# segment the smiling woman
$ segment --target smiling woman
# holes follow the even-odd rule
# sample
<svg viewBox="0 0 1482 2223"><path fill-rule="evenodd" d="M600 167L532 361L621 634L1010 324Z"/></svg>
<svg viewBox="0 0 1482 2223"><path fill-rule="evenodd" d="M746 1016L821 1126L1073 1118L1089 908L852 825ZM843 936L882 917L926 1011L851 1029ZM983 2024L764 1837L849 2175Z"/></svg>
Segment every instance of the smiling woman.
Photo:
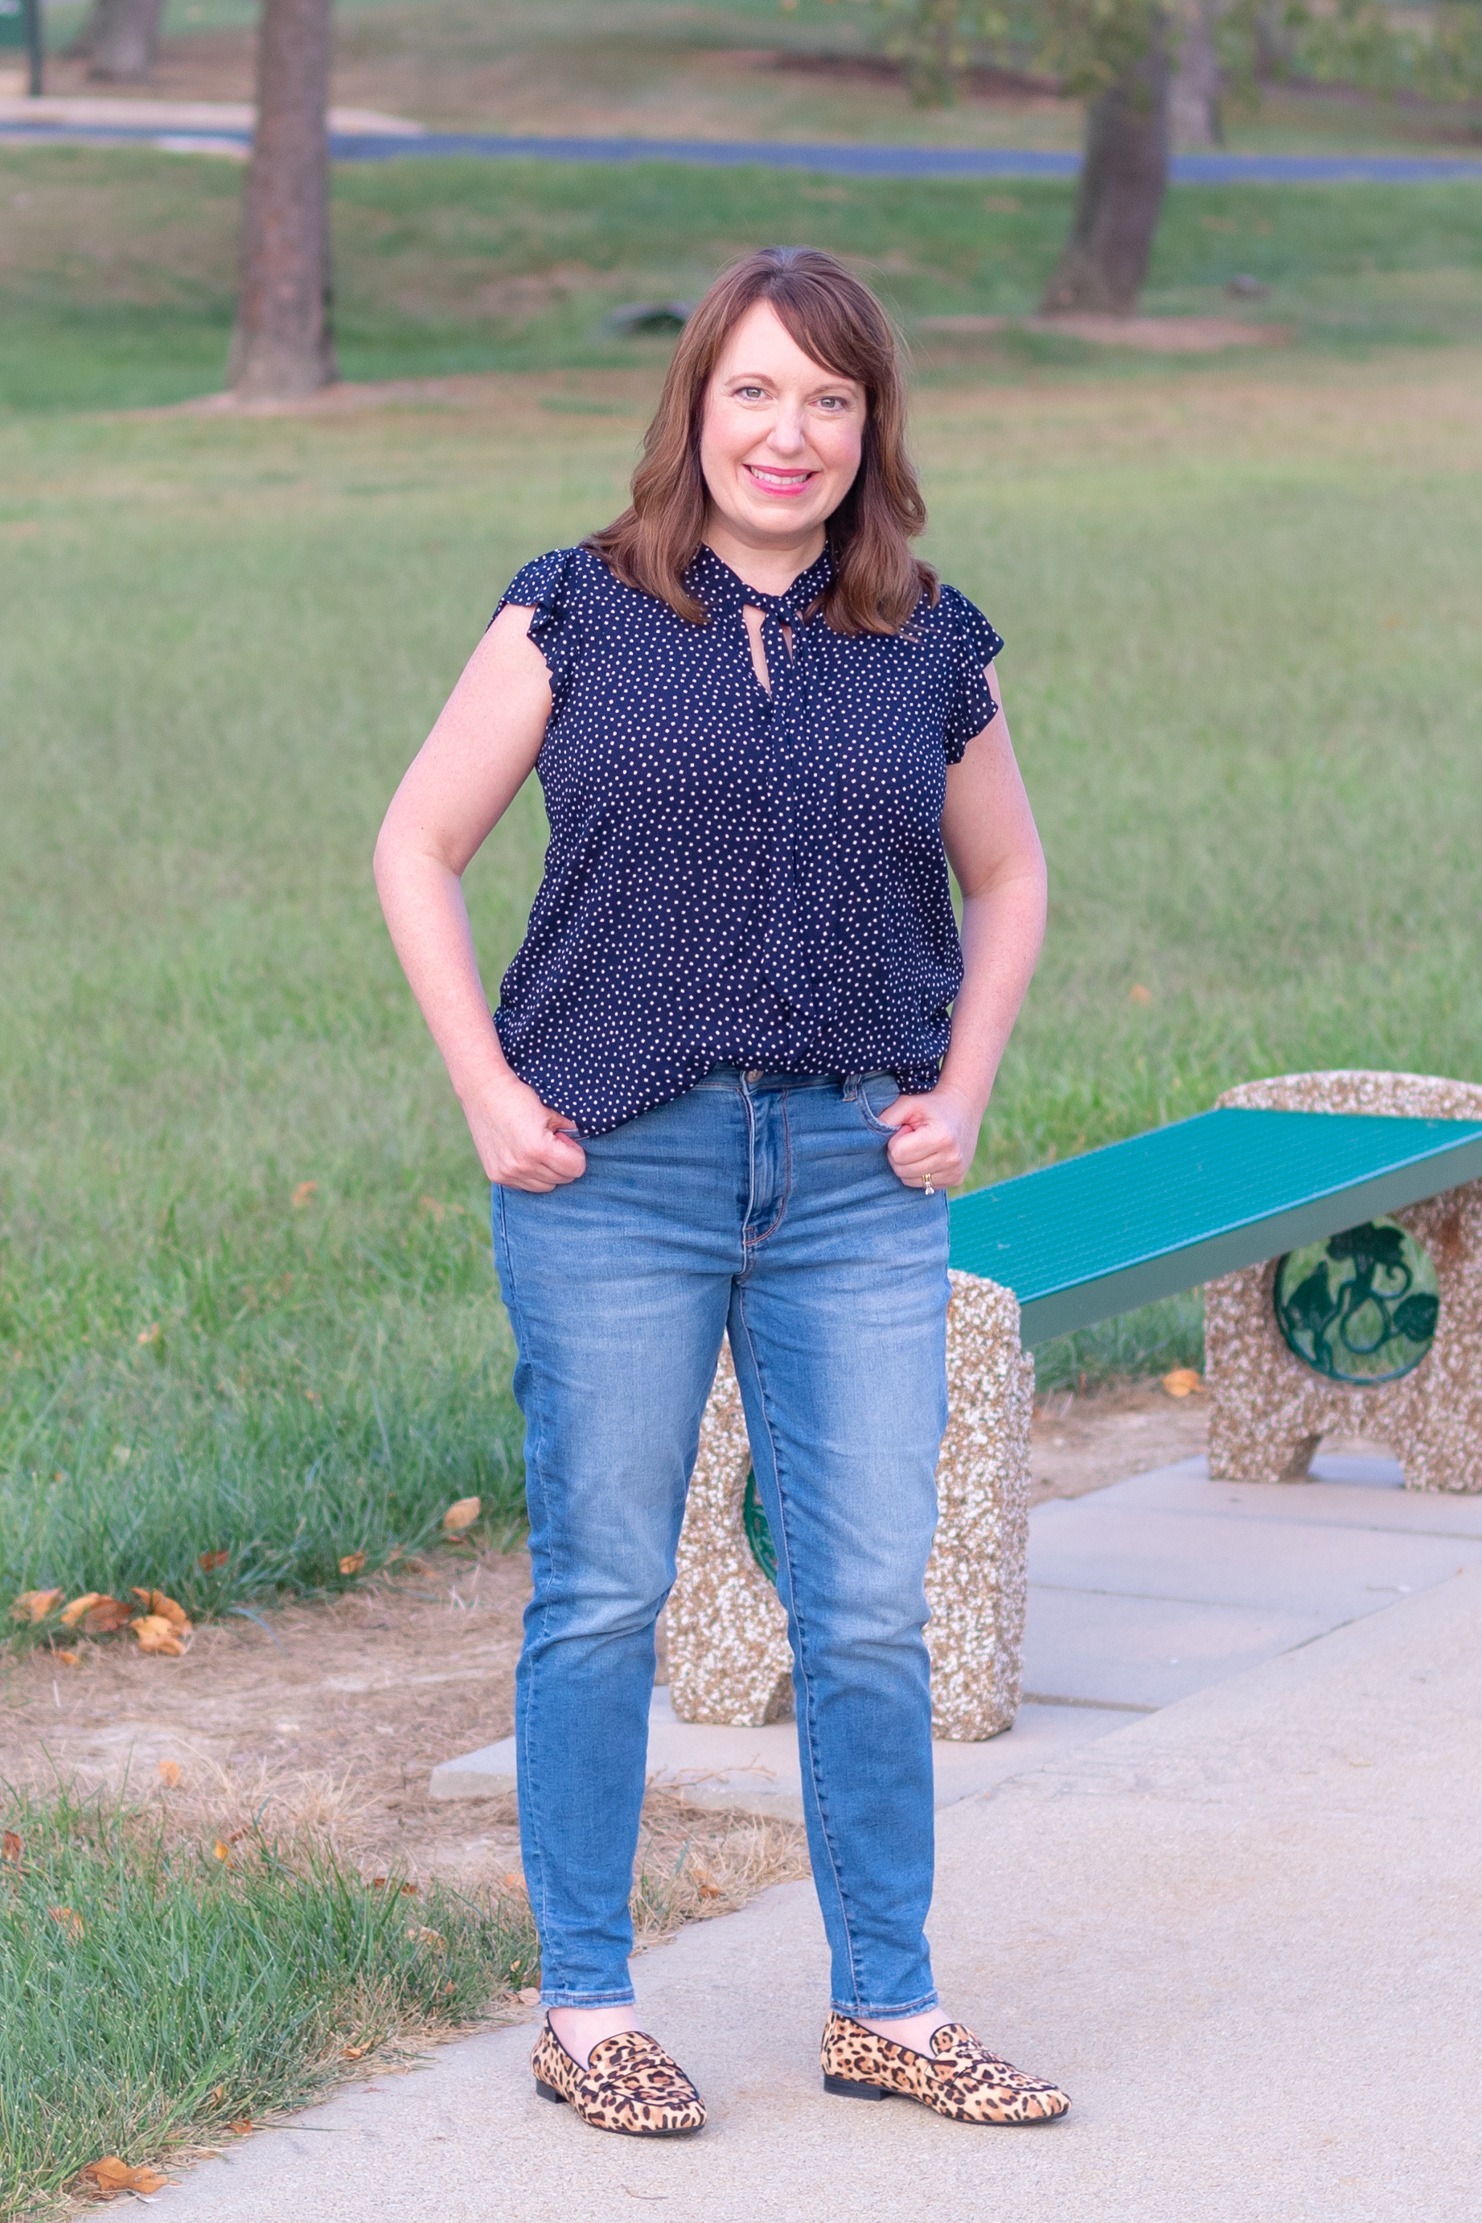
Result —
<svg viewBox="0 0 1482 2223"><path fill-rule="evenodd" d="M792 1640L810 1851L834 1965L824 2081L847 2096L913 2095L960 2121L1015 2123L1063 2114L1065 2095L1008 2067L939 2009L923 1927L931 1892L932 1772L924 1584L945 1418L946 1188L962 1179L1043 932L1044 863L988 668L1003 643L978 611L910 553L925 511L904 445L900 375L890 325L870 292L829 256L805 248L752 254L716 282L682 335L624 515L578 548L553 551L521 570L386 816L376 866L389 926L491 1176L497 1265L519 1352L534 1586L516 1692L522 1842L549 2012L533 2063L539 2089L604 2129L668 2136L702 2127L705 2106L676 2063L634 2025L627 1906L643 1783L657 1616L669 1589L702 1408L729 1336ZM544 882L491 1022L462 905L461 875L531 769L538 769L552 826ZM964 892L962 940L951 907L949 861Z"/></svg>

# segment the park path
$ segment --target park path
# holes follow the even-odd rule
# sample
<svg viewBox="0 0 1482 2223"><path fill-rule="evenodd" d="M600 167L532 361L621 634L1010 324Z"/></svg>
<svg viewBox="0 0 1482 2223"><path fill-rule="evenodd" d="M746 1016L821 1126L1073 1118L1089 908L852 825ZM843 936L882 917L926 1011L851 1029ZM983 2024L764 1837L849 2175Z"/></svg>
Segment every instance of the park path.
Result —
<svg viewBox="0 0 1482 2223"><path fill-rule="evenodd" d="M821 2093L814 2051L824 2006L822 1938L810 1887L790 1884L639 1959L641 2009L707 2090L713 2119L702 2139L659 2146L604 2137L535 2099L528 2075L529 2028L502 2029L445 2047L419 2070L350 2091L200 2167L160 2200L181 2223L368 2223L390 2212L410 2223L594 2223L651 2203L675 2223L917 2223L928 2214L1056 2223L1375 2223L1396 2213L1473 2223L1482 2154L1474 2085L1482 2028L1475 1945L1482 1755L1482 1500L1407 1494L1389 1466L1352 1459L1308 1486L1263 1490L1206 1481L1193 1461L1034 1514L1039 1568L1029 1641L1034 1685L1087 1681L1086 1658L1105 1657L1108 1698L1158 1708L1137 1718L1108 1710L1106 1734L1052 1754L942 1813L934 1946L943 1990L1009 2055L1068 2084L1076 2104L1063 2126L1014 2133L963 2129L906 2106L865 2109ZM1198 1604L1209 1639L1197 1670L1166 1649L1173 1611L1191 1639ZM1255 1665L1231 1615L1268 1622Z"/></svg>
<svg viewBox="0 0 1482 2223"><path fill-rule="evenodd" d="M1080 155L1069 151L621 136L575 136L433 131L399 118L332 110L330 144L336 161L454 156L608 164L659 161L709 167L759 166L835 174L923 179L1068 178L1079 173ZM182 153L245 154L250 143L252 112L235 103L71 100L33 102L14 97L0 101L0 144L146 145ZM1174 183L1415 183L1482 182L1482 159L1464 157L1214 153L1176 155L1170 169Z"/></svg>

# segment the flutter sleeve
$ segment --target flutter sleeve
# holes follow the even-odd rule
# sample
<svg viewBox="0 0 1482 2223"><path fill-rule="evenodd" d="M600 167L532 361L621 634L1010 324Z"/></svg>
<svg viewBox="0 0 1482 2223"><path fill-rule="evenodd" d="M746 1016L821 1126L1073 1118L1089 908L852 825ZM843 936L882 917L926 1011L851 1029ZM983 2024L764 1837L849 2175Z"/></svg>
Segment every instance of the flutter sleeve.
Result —
<svg viewBox="0 0 1482 2223"><path fill-rule="evenodd" d="M960 762L968 742L997 716L999 705L990 688L986 670L1004 646L1002 638L974 604L954 588L943 587L939 601L949 628L949 670L948 699L943 731L947 763Z"/></svg>
<svg viewBox="0 0 1482 2223"><path fill-rule="evenodd" d="M507 606L530 607L532 614L528 630L530 639L539 647L550 671L554 703L559 704L581 648L580 587L575 575L582 553L574 548L552 551L525 564L508 586L494 612L494 618Z"/></svg>

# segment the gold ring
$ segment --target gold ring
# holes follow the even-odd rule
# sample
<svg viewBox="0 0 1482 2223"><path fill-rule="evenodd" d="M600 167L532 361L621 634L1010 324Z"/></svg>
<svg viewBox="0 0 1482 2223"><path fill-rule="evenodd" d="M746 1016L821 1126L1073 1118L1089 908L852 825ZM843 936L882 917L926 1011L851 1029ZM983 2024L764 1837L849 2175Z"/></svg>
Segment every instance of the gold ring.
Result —
<svg viewBox="0 0 1482 2223"><path fill-rule="evenodd" d="M923 1186L923 1194L930 1197L934 1192L933 1180L931 1176L927 1175L924 1179Z"/></svg>

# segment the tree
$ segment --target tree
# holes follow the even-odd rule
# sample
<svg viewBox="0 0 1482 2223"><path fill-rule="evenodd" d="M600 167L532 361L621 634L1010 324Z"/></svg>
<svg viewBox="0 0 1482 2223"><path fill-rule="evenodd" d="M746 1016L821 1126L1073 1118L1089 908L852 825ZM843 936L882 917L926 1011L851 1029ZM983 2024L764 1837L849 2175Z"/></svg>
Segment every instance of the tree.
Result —
<svg viewBox="0 0 1482 2223"><path fill-rule="evenodd" d="M239 304L228 372L229 383L243 399L295 400L319 389L337 376L330 320L328 109L333 40L333 0L264 0L259 38L257 122L244 194Z"/></svg>
<svg viewBox="0 0 1482 2223"><path fill-rule="evenodd" d="M1170 92L1170 132L1175 148L1205 148L1224 144L1222 101L1223 82L1217 31L1217 0L1186 0L1175 74Z"/></svg>
<svg viewBox="0 0 1482 2223"><path fill-rule="evenodd" d="M1059 11L1067 18L1067 49L1078 33L1085 51L1074 59L1071 75L1087 97L1085 143L1070 234L1041 301L1043 312L1088 311L1131 314L1145 279L1167 183L1170 147L1170 99L1178 37L1168 11L1163 5L1123 0L1114 24L1106 14L1094 29L1083 20L1092 13L1072 0Z"/></svg>
<svg viewBox="0 0 1482 2223"><path fill-rule="evenodd" d="M106 82L139 82L150 77L157 54L159 29L165 0L95 0L93 12L74 50L88 54L90 79Z"/></svg>
<svg viewBox="0 0 1482 2223"><path fill-rule="evenodd" d="M917 99L951 98L951 77L973 46L1017 63L1052 67L1065 91L1086 99L1084 155L1069 238L1043 296L1043 310L1132 312L1144 281L1164 197L1174 128L1186 144L1220 140L1220 95L1227 82L1249 100L1272 75L1304 77L1465 106L1473 131L1482 131L1482 0L1427 0L1395 10L1384 0L1000 0L872 0L888 19L886 46L904 58Z"/></svg>

